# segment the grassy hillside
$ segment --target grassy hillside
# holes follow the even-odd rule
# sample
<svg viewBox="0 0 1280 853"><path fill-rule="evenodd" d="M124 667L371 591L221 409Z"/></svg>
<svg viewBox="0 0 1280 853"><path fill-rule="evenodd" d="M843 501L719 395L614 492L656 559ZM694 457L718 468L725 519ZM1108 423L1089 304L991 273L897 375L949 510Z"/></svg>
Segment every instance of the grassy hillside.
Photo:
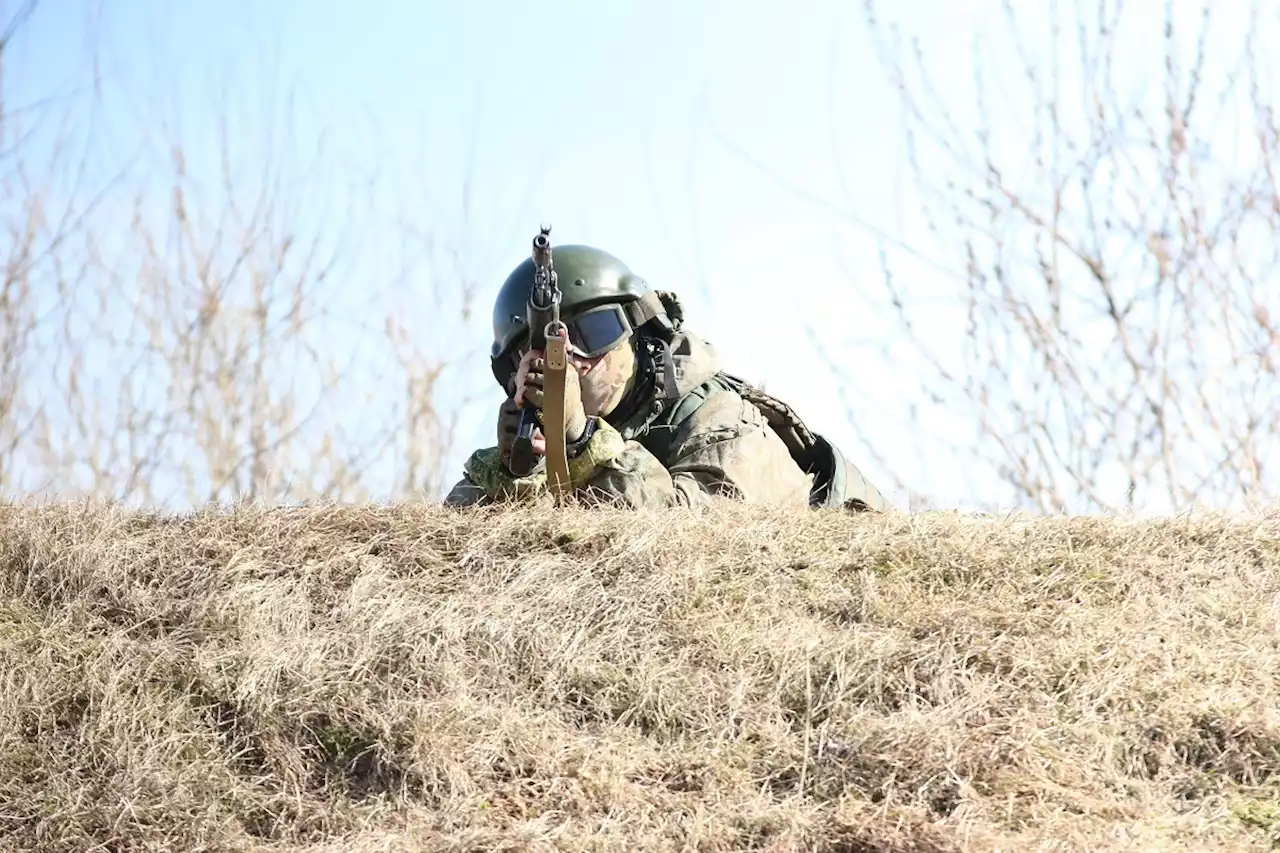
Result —
<svg viewBox="0 0 1280 853"><path fill-rule="evenodd" d="M815 850L845 853L971 850L1268 850L1280 837L1280 516L1138 523L1078 519L992 520L939 515L871 517L731 511L709 518L605 512L458 512L432 507L241 510L182 518L82 507L0 509L0 848L6 851Z"/></svg>

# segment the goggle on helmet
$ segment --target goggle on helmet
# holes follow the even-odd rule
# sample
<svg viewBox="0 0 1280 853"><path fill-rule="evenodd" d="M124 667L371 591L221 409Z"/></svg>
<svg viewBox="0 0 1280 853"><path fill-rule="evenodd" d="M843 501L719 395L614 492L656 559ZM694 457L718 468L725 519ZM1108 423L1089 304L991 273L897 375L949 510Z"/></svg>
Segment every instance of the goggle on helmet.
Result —
<svg viewBox="0 0 1280 853"><path fill-rule="evenodd" d="M570 348L572 353L585 358L594 358L608 352L630 337L636 329L663 312L661 301L653 294L646 294L638 299L623 303L608 303L597 305L582 312L562 319L567 328ZM491 360L493 373L499 384L506 390L528 346L527 336L522 336L506 351Z"/></svg>

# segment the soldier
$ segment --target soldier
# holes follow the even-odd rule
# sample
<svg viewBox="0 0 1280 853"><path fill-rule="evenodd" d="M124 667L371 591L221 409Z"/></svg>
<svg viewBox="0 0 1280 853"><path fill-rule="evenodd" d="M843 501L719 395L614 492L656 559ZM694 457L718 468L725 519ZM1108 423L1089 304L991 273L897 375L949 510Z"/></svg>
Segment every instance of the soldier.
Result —
<svg viewBox="0 0 1280 853"><path fill-rule="evenodd" d="M634 508L708 504L715 495L758 504L885 510L890 505L832 443L808 430L787 406L722 370L712 345L683 328L683 313L673 293L655 291L614 256L589 246L556 246L555 267L562 294L560 316L568 328L570 366L565 383L565 437L573 493L589 502L608 502ZM542 408L543 352L527 350L526 304L534 278L535 263L528 258L508 276L494 303L491 360L494 376L509 396L499 408L496 446L475 451L464 464L464 475L444 500L453 506L535 497L548 489L543 459L530 474L517 478L508 466L522 405ZM545 452L541 434L535 434L534 452Z"/></svg>

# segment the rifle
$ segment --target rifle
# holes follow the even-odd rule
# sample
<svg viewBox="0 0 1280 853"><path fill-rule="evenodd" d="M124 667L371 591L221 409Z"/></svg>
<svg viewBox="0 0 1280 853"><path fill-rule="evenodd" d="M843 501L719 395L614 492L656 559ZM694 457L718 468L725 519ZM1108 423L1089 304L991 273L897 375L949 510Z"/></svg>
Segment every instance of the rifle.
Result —
<svg viewBox="0 0 1280 853"><path fill-rule="evenodd" d="M509 464L510 470L519 477L527 476L535 467L536 460L532 447L533 434L540 421L546 444L546 457L549 487L558 498L569 489L569 476L565 442L565 380L567 367L567 327L560 319L561 293L553 263L550 239L550 226L543 226L533 240L532 257L535 266L534 281L527 304L530 349L545 352L544 408L540 413L527 406L522 409Z"/></svg>

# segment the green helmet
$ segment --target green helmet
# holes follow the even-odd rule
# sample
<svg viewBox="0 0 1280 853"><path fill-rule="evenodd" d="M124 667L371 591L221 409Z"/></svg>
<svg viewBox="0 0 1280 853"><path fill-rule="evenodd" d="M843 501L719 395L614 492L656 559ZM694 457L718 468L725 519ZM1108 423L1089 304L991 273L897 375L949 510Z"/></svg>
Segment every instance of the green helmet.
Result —
<svg viewBox="0 0 1280 853"><path fill-rule="evenodd" d="M600 355L628 339L635 330L657 318L662 326L666 316L662 302L644 279L634 273L618 258L601 250L579 244L553 247L552 259L561 295L560 318L569 328L570 344L585 356ZM527 304L534 281L535 266L532 258L526 258L507 278L496 297L493 309L493 339L491 355L495 377L504 387L518 362L517 350L528 342Z"/></svg>

